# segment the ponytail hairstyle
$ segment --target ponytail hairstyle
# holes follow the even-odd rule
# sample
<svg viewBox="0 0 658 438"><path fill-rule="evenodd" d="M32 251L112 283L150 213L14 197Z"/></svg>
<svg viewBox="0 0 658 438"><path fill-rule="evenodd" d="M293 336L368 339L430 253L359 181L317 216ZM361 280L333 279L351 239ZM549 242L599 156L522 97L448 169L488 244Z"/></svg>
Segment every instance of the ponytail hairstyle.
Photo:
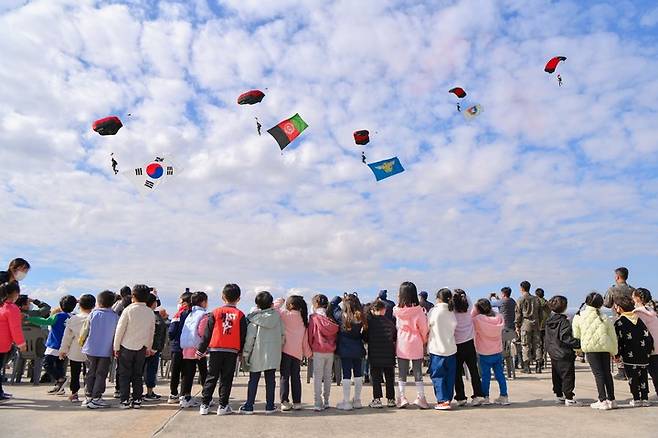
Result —
<svg viewBox="0 0 658 438"><path fill-rule="evenodd" d="M638 297L642 304L646 306L649 305L650 307L653 303L652 302L652 297L651 293L648 289L642 288L638 288L634 290L632 295Z"/></svg>
<svg viewBox="0 0 658 438"><path fill-rule="evenodd" d="M454 289L453 301L455 312L460 313L467 313L469 306L467 295L465 291L461 289Z"/></svg>
<svg viewBox="0 0 658 438"><path fill-rule="evenodd" d="M18 281L10 281L0 285L0 305L3 305L13 294L20 295L20 287Z"/></svg>
<svg viewBox="0 0 658 438"><path fill-rule="evenodd" d="M352 324L361 324L365 331L367 328L367 319L364 314L362 305L357 295L353 294L346 294L343 299L344 308L343 309L343 325L346 331L352 330Z"/></svg>
<svg viewBox="0 0 658 438"><path fill-rule="evenodd" d="M436 297L439 302L444 303L448 305L448 309L449 311L453 311L454 310L454 306L453 302L452 293L449 288L442 288L437 292Z"/></svg>
<svg viewBox="0 0 658 438"><path fill-rule="evenodd" d="M316 294L312 299L312 305L317 309L321 308L326 309L328 309L329 303L328 297L326 295L322 294Z"/></svg>
<svg viewBox="0 0 658 438"><path fill-rule="evenodd" d="M479 314L489 316L493 316L493 311L492 306L490 300L483 298L484 299L480 299L476 302L475 307Z"/></svg>
<svg viewBox="0 0 658 438"><path fill-rule="evenodd" d="M605 321L599 309L603 306L604 300L602 295L595 291L591 291L587 296L585 300L585 304L591 307L595 308L597 314L600 320Z"/></svg>
<svg viewBox="0 0 658 438"><path fill-rule="evenodd" d="M305 327L308 327L308 308L307 304L302 296L296 295L292 295L287 299L286 306L286 310L296 310L300 312L303 322Z"/></svg>
<svg viewBox="0 0 658 438"><path fill-rule="evenodd" d="M402 308L405 307L411 307L418 306L419 304L417 289L414 283L406 281L408 282L404 282L400 285L398 297L398 307Z"/></svg>

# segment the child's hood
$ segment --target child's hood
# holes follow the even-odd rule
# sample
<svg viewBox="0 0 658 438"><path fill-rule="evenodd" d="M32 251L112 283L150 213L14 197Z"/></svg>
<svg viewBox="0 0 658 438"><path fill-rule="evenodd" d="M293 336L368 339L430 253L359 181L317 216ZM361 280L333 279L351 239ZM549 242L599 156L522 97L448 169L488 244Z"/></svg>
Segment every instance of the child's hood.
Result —
<svg viewBox="0 0 658 438"><path fill-rule="evenodd" d="M338 333L339 329L339 325L329 318L323 315L319 314L315 314L312 316L314 324L318 327L320 332L324 335L334 335Z"/></svg>
<svg viewBox="0 0 658 438"><path fill-rule="evenodd" d="M414 320L418 318L425 317L425 309L421 306L399 307L396 306L394 309L394 315L397 319L404 320Z"/></svg>
<svg viewBox="0 0 658 438"><path fill-rule="evenodd" d="M567 319L566 315L562 314L555 313L551 313L549 317L546 322L546 327L551 330L557 330L562 323Z"/></svg>
<svg viewBox="0 0 658 438"><path fill-rule="evenodd" d="M281 319L279 313L275 309L272 308L264 310L261 310L251 313L248 318L249 322L262 327L270 329L275 327L281 323Z"/></svg>

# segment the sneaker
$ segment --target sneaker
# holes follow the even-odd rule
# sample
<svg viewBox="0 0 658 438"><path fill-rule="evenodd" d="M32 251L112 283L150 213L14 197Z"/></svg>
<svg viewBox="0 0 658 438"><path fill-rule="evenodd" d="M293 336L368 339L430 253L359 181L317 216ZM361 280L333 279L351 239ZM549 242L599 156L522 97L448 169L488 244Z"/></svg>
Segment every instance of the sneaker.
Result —
<svg viewBox="0 0 658 438"><path fill-rule="evenodd" d="M490 405L492 404L489 397L483 397L482 405L486 405L484 406Z"/></svg>
<svg viewBox="0 0 658 438"><path fill-rule="evenodd" d="M320 412L324 410L324 406L322 405L314 405L313 411L314 410L316 412Z"/></svg>
<svg viewBox="0 0 658 438"><path fill-rule="evenodd" d="M272 407L274 408L268 409L266 407L265 413L266 415L270 415L278 413L276 407Z"/></svg>
<svg viewBox="0 0 658 438"><path fill-rule="evenodd" d="M566 398L563 396L557 396L555 400L555 403L559 405L561 404L565 404L565 402Z"/></svg>
<svg viewBox="0 0 658 438"><path fill-rule="evenodd" d="M505 406L510 405L509 397L507 396L501 396L494 400L494 402L495 404Z"/></svg>
<svg viewBox="0 0 658 438"><path fill-rule="evenodd" d="M574 399L568 400L570 399L565 399L565 403L564 401L565 406L570 407L574 407L581 406L581 403Z"/></svg>
<svg viewBox="0 0 658 438"><path fill-rule="evenodd" d="M353 409L360 409L363 407L360 399L353 399L352 401L352 405Z"/></svg>
<svg viewBox="0 0 658 438"><path fill-rule="evenodd" d="M484 402L484 398L482 397L473 397L473 399L471 401L471 406L474 407L481 406Z"/></svg>
<svg viewBox="0 0 658 438"><path fill-rule="evenodd" d="M53 388L47 391L47 394L51 395L55 395L61 388L57 383Z"/></svg>
<svg viewBox="0 0 658 438"><path fill-rule="evenodd" d="M0 394L0 401L4 401L9 400L13 397L12 394L7 393L4 393Z"/></svg>
<svg viewBox="0 0 658 438"><path fill-rule="evenodd" d="M119 408L122 409L129 409L133 407L129 401L122 401L121 403L120 401Z"/></svg>
<svg viewBox="0 0 658 438"><path fill-rule="evenodd" d="M218 406L217 413L217 415L221 416L225 415L229 415L233 413L232 409L231 409L230 405L227 405L223 407L222 406Z"/></svg>
<svg viewBox="0 0 658 438"><path fill-rule="evenodd" d="M195 408L200 406L200 403L195 399L191 397L189 399L185 397L183 398L182 398L179 404L180 408Z"/></svg>
<svg viewBox="0 0 658 438"><path fill-rule="evenodd" d="M398 400L397 406L401 409L406 408L409 404L409 402L405 396L401 396Z"/></svg>
<svg viewBox="0 0 658 438"><path fill-rule="evenodd" d="M151 393L149 394L147 393L143 398L144 401L147 402L153 402L160 401L162 397L159 395L155 393Z"/></svg>
<svg viewBox="0 0 658 438"><path fill-rule="evenodd" d="M98 405L93 401L95 400L89 400L85 406L84 402L82 406L87 408L88 409L99 409L103 407L99 405Z"/></svg>
<svg viewBox="0 0 658 438"><path fill-rule="evenodd" d="M292 406L293 407L291 403L287 401L283 401L281 404L280 408L282 412L284 412L292 410Z"/></svg>
<svg viewBox="0 0 658 438"><path fill-rule="evenodd" d="M351 411L353 408L351 403L347 401L342 401L337 404L336 408L339 410L347 411Z"/></svg>
<svg viewBox="0 0 658 438"><path fill-rule="evenodd" d="M303 409L303 405L301 403L295 404L297 403L293 403L292 409L296 411L298 411Z"/></svg>
<svg viewBox="0 0 658 438"><path fill-rule="evenodd" d="M608 408L608 404L607 401L597 401L589 405L591 408L597 410L605 410Z"/></svg>
<svg viewBox="0 0 658 438"><path fill-rule="evenodd" d="M642 400L642 403L643 407L651 407L651 402L648 400Z"/></svg>
<svg viewBox="0 0 658 438"><path fill-rule="evenodd" d="M466 400L461 400L457 401L457 406L460 407L464 407L468 405L468 401Z"/></svg>
<svg viewBox="0 0 658 438"><path fill-rule="evenodd" d="M58 390L53 395L62 396L66 395L66 390L64 386L64 382L62 382L61 386L59 386Z"/></svg>
<svg viewBox="0 0 658 438"><path fill-rule="evenodd" d="M436 404L434 408L436 410L451 410L452 408L450 402L444 401L446 402L441 402Z"/></svg>
<svg viewBox="0 0 658 438"><path fill-rule="evenodd" d="M209 406L205 404L201 404L199 411L200 415L208 415L209 411Z"/></svg>
<svg viewBox="0 0 658 438"><path fill-rule="evenodd" d="M642 400L632 400L629 402L629 406L633 408L642 407L643 407L643 403Z"/></svg>
<svg viewBox="0 0 658 438"><path fill-rule="evenodd" d="M609 400L605 403L607 403L609 409L617 409L618 407L617 401L615 400Z"/></svg>
<svg viewBox="0 0 658 438"><path fill-rule="evenodd" d="M69 401L73 403L78 403L80 401L79 398L78 394L71 394L68 398Z"/></svg>
<svg viewBox="0 0 658 438"><path fill-rule="evenodd" d="M180 401L180 396L178 395L169 395L167 401L168 404L178 404Z"/></svg>
<svg viewBox="0 0 658 438"><path fill-rule="evenodd" d="M384 407L383 406L382 403L380 399L374 399L369 405L370 408L380 409Z"/></svg>
<svg viewBox="0 0 658 438"><path fill-rule="evenodd" d="M132 402L132 408L135 409L141 409L142 405L142 399L137 399Z"/></svg>
<svg viewBox="0 0 658 438"><path fill-rule="evenodd" d="M92 400L91 398L87 397L85 397L81 404L81 407L87 407L87 406Z"/></svg>
<svg viewBox="0 0 658 438"><path fill-rule="evenodd" d="M238 413L242 415L254 415L253 408L248 410L249 409L246 409L244 405L240 407ZM218 414L219 416L219 413Z"/></svg>
<svg viewBox="0 0 658 438"><path fill-rule="evenodd" d="M109 403L108 403L100 397L96 399L94 399L92 400L93 404L101 408L108 408L110 407Z"/></svg>
<svg viewBox="0 0 658 438"><path fill-rule="evenodd" d="M387 407L390 408L395 408L397 406L396 403L395 399L388 399L387 402Z"/></svg>
<svg viewBox="0 0 658 438"><path fill-rule="evenodd" d="M121 397L121 395L119 391L115 391L113 395L113 398L118 399L122 398Z"/></svg>
<svg viewBox="0 0 658 438"><path fill-rule="evenodd" d="M425 397L417 397L413 403L413 404L421 409L429 409L429 405Z"/></svg>

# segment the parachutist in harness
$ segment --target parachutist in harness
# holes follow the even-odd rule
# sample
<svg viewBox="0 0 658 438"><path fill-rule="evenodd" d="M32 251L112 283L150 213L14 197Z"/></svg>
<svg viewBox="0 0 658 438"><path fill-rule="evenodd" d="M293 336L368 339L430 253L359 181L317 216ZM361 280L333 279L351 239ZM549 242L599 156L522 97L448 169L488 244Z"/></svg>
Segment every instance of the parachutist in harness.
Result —
<svg viewBox="0 0 658 438"><path fill-rule="evenodd" d="M363 151L361 155L362 161L363 162L361 163L366 164L366 157L364 152Z"/></svg>
<svg viewBox="0 0 658 438"><path fill-rule="evenodd" d="M118 163L114 158L112 152L111 157L111 165L115 175L118 174L118 170L117 167Z"/></svg>
<svg viewBox="0 0 658 438"><path fill-rule="evenodd" d="M461 112L461 106L459 102L456 104L457 110L459 112Z"/></svg>
<svg viewBox="0 0 658 438"><path fill-rule="evenodd" d="M561 78L560 74L557 75L558 84L561 88L562 84L562 76Z"/></svg>
<svg viewBox="0 0 658 438"><path fill-rule="evenodd" d="M256 117L255 116L256 121L257 131L259 136L261 136L261 130L262 126L259 122L258 118Z"/></svg>

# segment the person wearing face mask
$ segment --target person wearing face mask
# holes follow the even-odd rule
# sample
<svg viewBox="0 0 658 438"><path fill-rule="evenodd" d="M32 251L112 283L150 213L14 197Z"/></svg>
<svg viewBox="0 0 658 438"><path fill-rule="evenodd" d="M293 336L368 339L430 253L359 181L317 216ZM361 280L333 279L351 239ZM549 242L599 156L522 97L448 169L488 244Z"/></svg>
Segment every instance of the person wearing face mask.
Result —
<svg viewBox="0 0 658 438"><path fill-rule="evenodd" d="M8 282L15 281L19 283L25 278L30 269L30 264L24 259L20 258L16 258L10 262L7 271L0 271L0 284Z"/></svg>

